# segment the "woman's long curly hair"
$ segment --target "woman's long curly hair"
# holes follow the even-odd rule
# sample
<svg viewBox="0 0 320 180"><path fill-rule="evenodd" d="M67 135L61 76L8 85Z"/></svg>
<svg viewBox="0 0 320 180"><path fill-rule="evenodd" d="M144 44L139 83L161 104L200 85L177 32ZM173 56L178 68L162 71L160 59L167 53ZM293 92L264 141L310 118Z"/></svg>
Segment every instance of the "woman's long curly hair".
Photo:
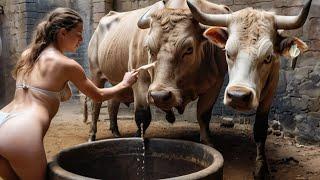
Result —
<svg viewBox="0 0 320 180"><path fill-rule="evenodd" d="M57 8L50 12L41 23L38 24L34 33L31 44L28 47L22 54L19 59L15 67L12 72L13 77L16 78L19 72L26 74L31 72L35 64L38 60L40 54L50 43L55 42L57 38L57 34L61 28L65 28L68 31L75 27L78 23L82 23L83 21L79 14L75 11L69 8Z"/></svg>

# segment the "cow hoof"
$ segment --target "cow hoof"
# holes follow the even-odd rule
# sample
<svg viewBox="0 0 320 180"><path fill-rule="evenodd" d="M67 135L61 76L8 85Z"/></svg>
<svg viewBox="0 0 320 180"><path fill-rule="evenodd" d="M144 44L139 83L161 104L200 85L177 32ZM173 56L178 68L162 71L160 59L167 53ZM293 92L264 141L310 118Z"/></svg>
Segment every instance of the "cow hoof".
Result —
<svg viewBox="0 0 320 180"><path fill-rule="evenodd" d="M202 144L208 145L206 146L214 147L213 143L209 142L205 142Z"/></svg>
<svg viewBox="0 0 320 180"><path fill-rule="evenodd" d="M138 129L135 134L135 137L141 137L141 131L142 130Z"/></svg>
<svg viewBox="0 0 320 180"><path fill-rule="evenodd" d="M176 119L175 120L175 116L173 112L171 111L168 113L166 113L166 120L170 123L174 123Z"/></svg>
<svg viewBox="0 0 320 180"><path fill-rule="evenodd" d="M88 141L88 142L92 142L96 140L96 135L90 135Z"/></svg>
<svg viewBox="0 0 320 180"><path fill-rule="evenodd" d="M255 172L254 179L255 180L270 180L271 178L270 174L261 174L257 175Z"/></svg>
<svg viewBox="0 0 320 180"><path fill-rule="evenodd" d="M112 133L114 137L119 138L117 137L121 137L121 135L118 129L114 130L111 130Z"/></svg>
<svg viewBox="0 0 320 180"><path fill-rule="evenodd" d="M254 175L254 179L257 180L267 180L271 179L271 178L266 161L257 161L256 164L256 169Z"/></svg>
<svg viewBox="0 0 320 180"><path fill-rule="evenodd" d="M200 140L201 143L211 147L214 147L213 143L209 140Z"/></svg>

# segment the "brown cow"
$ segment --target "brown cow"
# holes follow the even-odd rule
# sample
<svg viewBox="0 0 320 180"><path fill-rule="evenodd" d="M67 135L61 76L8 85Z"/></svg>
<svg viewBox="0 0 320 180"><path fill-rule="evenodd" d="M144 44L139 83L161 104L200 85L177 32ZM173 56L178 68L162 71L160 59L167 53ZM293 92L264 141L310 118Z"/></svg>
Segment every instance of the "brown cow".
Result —
<svg viewBox="0 0 320 180"><path fill-rule="evenodd" d="M194 16L198 21L207 25L222 26L209 28L204 34L213 44L225 49L225 55L227 60L229 77L229 82L224 94L224 104L240 111L256 110L256 116L253 129L254 133L254 138L257 148L256 168L255 179L265 179L269 178L269 172L266 159L265 150L265 143L267 135L268 123L268 116L273 97L277 86L279 75L279 56L282 55L289 58L295 58L301 53L307 50L307 45L299 39L295 37L284 37L279 34L277 29L293 29L301 27L307 18L312 0L309 0L305 5L299 16L280 16L270 12L248 8L226 15L212 15L201 12L191 0L187 2Z"/></svg>
<svg viewBox="0 0 320 180"><path fill-rule="evenodd" d="M90 68L93 80L99 87L103 86L107 79L112 85L120 82L125 72L134 69L152 62L156 62L153 70L141 71L137 82L132 89L129 89L110 101L108 107L111 123L111 129L114 135L119 136L117 124L117 113L120 102L131 103L134 99L134 106L135 120L138 127L137 135L140 135L140 124L143 123L143 132L147 129L151 120L151 115L149 103L154 104L167 113L166 117L168 121L173 122L175 117L171 109L175 107L182 114L187 103L198 98L197 112L197 116L200 127L200 132L201 138L205 143L210 143L209 134L209 124L212 108L221 88L224 77L227 70L227 66L222 50L211 44L201 35L207 28L199 23L192 17L185 0L171 0L166 3L158 2L150 7L133 11L121 13L112 13L102 18L89 44L89 52ZM210 13L226 13L230 11L228 7L207 2L203 0L196 0L195 3L204 11ZM96 131L96 122L98 118L101 103L93 105L94 109L92 121L92 129L90 135L90 140L94 140Z"/></svg>

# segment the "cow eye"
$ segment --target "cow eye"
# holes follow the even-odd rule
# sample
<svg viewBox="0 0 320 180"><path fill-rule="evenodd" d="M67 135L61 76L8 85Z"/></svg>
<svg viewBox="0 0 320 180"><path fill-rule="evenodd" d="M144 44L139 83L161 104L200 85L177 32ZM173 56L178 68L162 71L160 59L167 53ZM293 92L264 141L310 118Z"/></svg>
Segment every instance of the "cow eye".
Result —
<svg viewBox="0 0 320 180"><path fill-rule="evenodd" d="M186 50L185 55L192 54L193 52L193 47L190 47Z"/></svg>
<svg viewBox="0 0 320 180"><path fill-rule="evenodd" d="M264 61L265 64L269 64L271 61L273 56L272 55L271 53Z"/></svg>

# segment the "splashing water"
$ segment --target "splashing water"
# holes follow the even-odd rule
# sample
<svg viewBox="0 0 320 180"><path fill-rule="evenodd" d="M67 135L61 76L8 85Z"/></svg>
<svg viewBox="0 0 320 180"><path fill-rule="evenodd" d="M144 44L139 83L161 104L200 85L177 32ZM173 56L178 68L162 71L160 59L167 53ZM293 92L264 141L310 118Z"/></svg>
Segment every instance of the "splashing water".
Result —
<svg viewBox="0 0 320 180"><path fill-rule="evenodd" d="M137 176L140 176L142 180L144 180L145 173L144 168L145 170L145 149L144 136L143 123L140 124L141 135L142 141L141 158L141 160L139 155L137 159L139 165L138 168L137 172Z"/></svg>
<svg viewBox="0 0 320 180"><path fill-rule="evenodd" d="M144 142L144 136L143 123L140 124L141 136L141 137Z"/></svg>
<svg viewBox="0 0 320 180"><path fill-rule="evenodd" d="M144 175L145 161L145 149L144 136L143 123L141 123L141 131L142 145L142 180L144 180Z"/></svg>

